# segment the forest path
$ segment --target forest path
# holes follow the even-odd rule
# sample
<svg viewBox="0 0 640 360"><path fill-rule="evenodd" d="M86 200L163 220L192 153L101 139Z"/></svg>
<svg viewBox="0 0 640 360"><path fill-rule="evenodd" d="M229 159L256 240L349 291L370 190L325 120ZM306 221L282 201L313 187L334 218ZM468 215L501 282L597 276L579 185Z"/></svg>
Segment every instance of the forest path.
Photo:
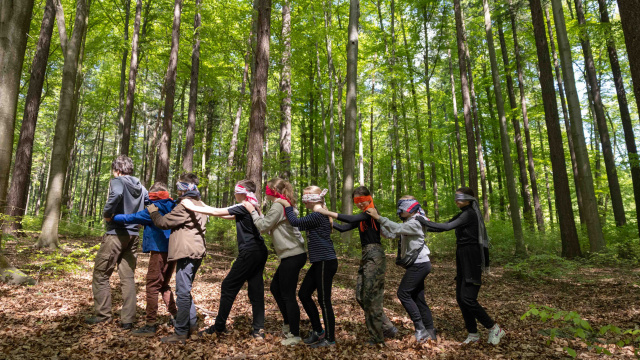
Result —
<svg viewBox="0 0 640 360"><path fill-rule="evenodd" d="M456 345L466 337L463 321L455 300L455 259L433 256L433 272L426 279L426 299L432 310L440 342L436 345L417 344L413 337L413 326L395 294L404 270L394 265L394 256L387 256L387 280L384 306L387 314L400 330L399 337L386 342L385 348L368 348L364 344L368 339L363 313L355 302L354 291L358 260L341 258L333 290L333 302L336 319L337 346L327 349L311 349L301 346L286 348L279 344L281 317L268 287L277 263L272 256L267 264L265 288L267 339L262 343L250 339L251 308L245 286L236 299L228 324L231 334L221 337L209 336L180 345L163 345L159 339L173 330L164 325L160 326L157 336L150 338L137 338L120 329L117 323L89 327L84 324L84 317L92 313L93 302L91 293L92 263L86 257L96 252L89 249L99 244L100 238L62 239L61 255L40 254L31 247L32 239L7 241L4 251L16 267L39 279L35 286L23 287L0 285L0 358L22 359L65 358L81 359L142 358L229 358L233 359L370 358L412 359L417 358L467 359L490 358L514 359L519 358L539 359L568 358L564 345L577 350L579 359L600 358L593 350L589 351L583 343L559 336L548 345L546 333L555 326L532 318L520 319L532 303L569 311L576 311L596 329L609 324L632 330L640 324L640 270L582 267L557 279L545 278L535 282L519 279L508 269L492 266L492 275L487 277L480 293L480 302L507 332L500 345L493 346L486 343L487 331L480 330L482 343L463 347ZM199 308L200 330L212 323L219 304L220 285L234 258L210 244L209 255L203 263L195 280L193 295ZM144 290L148 259L148 254L139 254L136 272L138 315L138 327L144 324L145 294ZM607 346L615 358L633 358L634 347L623 347ZM121 305L118 275L113 275L112 282L115 319ZM301 309L303 335L310 327L308 319ZM164 305L160 305L160 322L168 320Z"/></svg>

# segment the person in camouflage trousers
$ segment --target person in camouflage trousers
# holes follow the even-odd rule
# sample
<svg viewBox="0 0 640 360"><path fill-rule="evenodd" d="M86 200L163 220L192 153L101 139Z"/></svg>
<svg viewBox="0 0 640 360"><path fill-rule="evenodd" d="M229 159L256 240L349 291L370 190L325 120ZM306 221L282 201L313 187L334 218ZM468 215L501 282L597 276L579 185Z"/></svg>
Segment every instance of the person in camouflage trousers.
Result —
<svg viewBox="0 0 640 360"><path fill-rule="evenodd" d="M381 244L380 235L381 227L377 220L373 219L365 210L375 208L370 192L367 188L362 186L355 189L353 195L354 204L363 212L356 215L349 215L339 214L325 210L319 211L324 214L336 218L346 224L333 223L333 228L341 232L349 231L358 228L361 242L362 258L358 274L356 289L356 300L365 312L366 325L370 335L369 344L379 344L384 343L384 339L394 337L398 331L385 314L383 308L384 283L386 267L386 260L384 251Z"/></svg>

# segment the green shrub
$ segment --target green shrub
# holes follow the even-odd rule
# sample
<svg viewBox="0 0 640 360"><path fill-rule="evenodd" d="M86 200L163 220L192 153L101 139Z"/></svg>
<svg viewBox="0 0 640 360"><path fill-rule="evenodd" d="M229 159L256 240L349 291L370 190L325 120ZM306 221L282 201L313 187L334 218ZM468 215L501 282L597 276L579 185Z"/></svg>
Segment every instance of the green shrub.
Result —
<svg viewBox="0 0 640 360"><path fill-rule="evenodd" d="M540 254L542 255L533 255L524 260L508 263L505 267L508 274L517 278L529 281L542 281L548 278L561 278L566 277L568 273L577 269L579 265L578 263L555 255Z"/></svg>

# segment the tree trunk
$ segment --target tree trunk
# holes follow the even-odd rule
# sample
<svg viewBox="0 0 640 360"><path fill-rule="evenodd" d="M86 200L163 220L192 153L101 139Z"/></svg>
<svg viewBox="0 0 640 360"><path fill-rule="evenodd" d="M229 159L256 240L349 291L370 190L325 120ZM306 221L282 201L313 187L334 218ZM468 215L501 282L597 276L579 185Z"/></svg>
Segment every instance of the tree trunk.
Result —
<svg viewBox="0 0 640 360"><path fill-rule="evenodd" d="M526 97L524 86L524 78L520 50L517 33L516 20L515 21L516 14L513 5L509 1L509 9L513 39L514 41L514 49L518 78L518 83L520 94L520 102L523 120L527 153L527 162L531 183L531 187L537 226L539 231L544 231L544 220L541 207L537 184L537 180L535 171L532 147L527 108Z"/></svg>
<svg viewBox="0 0 640 360"><path fill-rule="evenodd" d="M292 102L291 98L292 94L291 87L291 65L290 61L291 55L291 25L290 0L285 0L282 5L282 33L281 35L284 46L282 54L282 66L280 84L281 101L280 106L281 123L280 130L280 151L281 177L287 180L291 177L291 125L292 117L291 108Z"/></svg>
<svg viewBox="0 0 640 360"><path fill-rule="evenodd" d="M451 52L449 49L448 54L449 60L450 80L451 88L452 104L455 123L456 143L458 158L460 181L461 186L465 187L465 180L463 160L462 161L461 143L460 130L458 117L454 78Z"/></svg>
<svg viewBox="0 0 640 360"><path fill-rule="evenodd" d="M373 141L374 117L374 107L372 102L370 112L370 122L369 145L370 156L369 171L369 189L375 189L374 184L374 163L375 159ZM372 83L371 90L371 95L373 98L375 91L375 83L372 72L371 85Z"/></svg>
<svg viewBox="0 0 640 360"><path fill-rule="evenodd" d="M359 0L350 0L347 52L346 105L346 113L344 137L343 166L344 175L343 179L342 202L342 214L351 214L353 209L353 203L351 197L353 191L354 183L355 153L355 139L357 116L357 71L358 49L358 31L360 11L360 5ZM342 234L343 240L347 241L351 239L351 232L346 232Z"/></svg>
<svg viewBox="0 0 640 360"><path fill-rule="evenodd" d="M358 140L359 146L358 150L358 154L359 182L358 180L359 186L365 186L364 175L363 151L363 146L362 127L363 123L362 119L362 115L360 112L359 116L358 127Z"/></svg>
<svg viewBox="0 0 640 360"><path fill-rule="evenodd" d="M158 182L168 183L170 164L170 156L172 129L172 124L174 112L174 104L175 94L180 31L181 13L183 0L175 0L173 15L172 40L168 66L165 78L165 96L164 115L162 132L157 154L155 174L155 181Z"/></svg>
<svg viewBox="0 0 640 360"><path fill-rule="evenodd" d="M158 132L160 127L162 116L162 106L165 95L164 86L161 91L161 96L157 114L156 123L154 127L153 134L149 140L149 150L146 158L147 166L146 171L144 177L144 185L148 187L152 185L156 156L158 136Z"/></svg>
<svg viewBox="0 0 640 360"><path fill-rule="evenodd" d="M539 69L539 76L542 93L545 118L553 176L553 182L556 198L556 207L563 220L559 225L562 243L562 256L570 258L581 256L581 252L576 230L572 207L563 146L558 114L551 64L540 0L530 0L529 2L536 45ZM550 218L554 216L550 206Z"/></svg>
<svg viewBox="0 0 640 360"><path fill-rule="evenodd" d="M271 6L271 0L257 0L258 10L257 27L257 39L255 60L256 68L254 79L252 86L251 103L251 110L249 126L248 145L246 174L247 178L255 182L258 189L262 189L263 149L265 134L266 103L269 60L270 34ZM260 202L260 190L255 194Z"/></svg>
<svg viewBox="0 0 640 360"><path fill-rule="evenodd" d="M585 142L580 104L576 88L572 64L570 44L568 40L561 0L551 0L552 5L558 44L563 76L569 108L569 112L571 121L571 129L577 161L579 178L578 182L581 187L581 193L583 198L584 214L585 220L587 227L591 251L595 252L604 250L606 246L604 239L600 222L598 215L598 211L593 184L594 183L590 167L588 155Z"/></svg>
<svg viewBox="0 0 640 360"><path fill-rule="evenodd" d="M553 38L553 29L551 25L548 8L545 8L545 13L550 43L551 51L554 62L554 69L560 97L567 137L574 180L574 184L580 217L580 223L584 224L584 205L583 205L581 189L579 183L578 168L572 134L571 125L567 108L562 81L562 76Z"/></svg>
<svg viewBox="0 0 640 360"><path fill-rule="evenodd" d="M20 136L16 151L12 179L9 191L7 195L7 204L4 210L5 214L11 217L10 221L5 221L3 228L3 233L10 234L21 228L21 216L26 213L27 204L28 188L25 184L29 184L33 153L33 144L44 80L46 72L53 27L55 20L55 6L53 0L47 0L45 7L37 46L32 65L28 91L25 102L23 119L20 132Z"/></svg>
<svg viewBox="0 0 640 360"><path fill-rule="evenodd" d="M529 185L522 138L522 134L519 120L517 116L517 106L513 82L512 73L510 66L505 39L502 27L502 22L500 19L498 23L499 42L500 40L502 58L506 75L506 79L512 124L514 129L515 142L517 153L517 157L519 168L519 178L521 186L521 196L523 200L523 217L533 231L533 222L531 200L531 196L529 190Z"/></svg>
<svg viewBox="0 0 640 360"><path fill-rule="evenodd" d="M329 117L330 139L330 184L329 184L331 204L331 210L335 211L337 207L337 187L335 154L335 137L334 114L334 83L335 69L333 64L332 49L332 41L329 34L331 23L331 2L326 2L324 11L325 37L329 75Z"/></svg>
<svg viewBox="0 0 640 360"><path fill-rule="evenodd" d="M396 53L395 44L395 0L391 0L390 8L391 24L391 54L389 63L391 80L391 90L392 94L391 107L391 113L393 121L393 131L395 155L395 167L396 165L395 173L402 174L402 161L400 151L398 124L397 93L397 82L395 74ZM397 202L402 195L402 176L396 176L395 191L395 201Z"/></svg>
<svg viewBox="0 0 640 360"><path fill-rule="evenodd" d="M328 183L329 187L333 182L331 177L332 175L332 171L330 166L329 151L329 147L327 139L326 112L324 109L323 84L322 83L320 63L319 50L317 40L315 44L316 48L316 65L318 81L318 87L320 102L320 109L322 121L323 141L324 148L325 166L326 175L328 178ZM336 206L335 203L331 203L329 208L335 209ZM329 78L331 82L331 71L329 68ZM315 23L315 16L314 18L314 25Z"/></svg>
<svg viewBox="0 0 640 360"><path fill-rule="evenodd" d="M580 40L584 58L588 82L595 112L595 120L597 123L607 175L609 189L616 226L622 226L626 224L626 218L617 174L616 165L603 105L592 53L590 39L586 29L582 29ZM584 27L586 22L581 0L575 0L575 6L578 23Z"/></svg>
<svg viewBox="0 0 640 360"><path fill-rule="evenodd" d="M68 144L69 132L74 130L70 127L73 123L73 102L75 95L75 84L77 79L78 63L82 46L82 40L88 23L89 7L84 0L78 0L76 4L76 16L72 36L67 45L64 59L63 74L58 112L52 149L51 163L51 170L49 175L47 197L43 224L37 247L41 248L45 247L54 248L58 247L58 230L61 208L62 195L69 153Z"/></svg>
<svg viewBox="0 0 640 360"><path fill-rule="evenodd" d="M620 110L620 116L624 132L625 142L628 154L632 180L633 184L634 198L636 206L636 218L639 234L640 232L640 163L638 160L638 155L632 122L630 114L620 66L614 39L612 35L608 33L607 44L607 49L619 106ZM610 24L606 1L604 0L598 0L599 6L600 18L601 24Z"/></svg>
<svg viewBox="0 0 640 360"><path fill-rule="evenodd" d="M198 95L199 63L200 61L200 41L199 34L201 23L201 17L200 12L201 0L196 0L195 8L194 31L194 40L192 54L192 56L189 102L188 111L188 121L186 133L186 138L183 158L182 169L186 172L193 172L194 140L195 142L195 130Z"/></svg>
<svg viewBox="0 0 640 360"><path fill-rule="evenodd" d="M126 69L128 54L128 48L127 48L129 37L130 8L131 0L124 0L125 23L124 28L124 37L123 41L125 45L124 48L121 64L120 74L119 97L118 118L119 134L124 137L125 126L124 119L124 110L125 103L124 103L126 75ZM128 153L128 149L123 151L121 148L120 153ZM130 133L130 127L127 131Z"/></svg>
<svg viewBox="0 0 640 360"><path fill-rule="evenodd" d="M3 1L0 13L0 205L4 203L7 196L13 148L13 140L23 62L25 54L31 17L34 4L33 0L10 1L12 2ZM4 206L0 206L0 211L4 211Z"/></svg>
<svg viewBox="0 0 640 360"><path fill-rule="evenodd" d="M475 141L472 121L471 116L471 105L467 72L467 66L465 57L466 35L463 28L464 21L460 4L460 0L454 0L454 6L458 51L458 61L459 65L461 86L463 102L463 113L464 117L467 146L469 186L473 189L474 193L478 196L478 183L477 162Z"/></svg>
<svg viewBox="0 0 640 360"><path fill-rule="evenodd" d="M510 155L510 150L507 125L502 94L493 38L491 21L488 3L488 0L483 0L485 29L491 65L491 71L499 118L500 130L503 158L505 170L511 217L514 231L515 243L515 252L516 256L524 256L526 253L523 237L519 205L513 173L513 167Z"/></svg>

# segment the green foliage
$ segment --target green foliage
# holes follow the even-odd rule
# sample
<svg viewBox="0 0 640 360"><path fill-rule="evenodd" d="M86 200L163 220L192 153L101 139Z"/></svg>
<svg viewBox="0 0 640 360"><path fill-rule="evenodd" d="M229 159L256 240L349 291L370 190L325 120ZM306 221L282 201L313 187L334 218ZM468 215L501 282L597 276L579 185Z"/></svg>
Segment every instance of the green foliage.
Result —
<svg viewBox="0 0 640 360"><path fill-rule="evenodd" d="M214 242L220 244L225 251L237 254L237 246L235 222L227 220L210 217L210 221L207 223L206 230L206 240L209 242Z"/></svg>
<svg viewBox="0 0 640 360"><path fill-rule="evenodd" d="M76 272L83 269L83 263L93 261L100 246L100 244L90 247L83 243L80 248L76 248L68 254L62 249L51 252L39 251L36 252L33 262L39 265L38 276L57 277L63 274Z"/></svg>
<svg viewBox="0 0 640 360"><path fill-rule="evenodd" d="M568 273L574 271L578 268L579 264L573 261L555 255L543 254L538 255L533 255L524 260L509 263L504 267L510 275L523 280L535 282L542 281L548 279L556 279L566 277Z"/></svg>
<svg viewBox="0 0 640 360"><path fill-rule="evenodd" d="M616 326L609 324L601 327L597 330L592 327L588 321L584 319L575 311L564 311L546 306L540 306L536 304L530 304L527 312L521 316L521 320L531 317L537 318L544 323L548 322L552 325L556 326L545 332L549 335L547 345L551 344L555 338L561 336L572 339L577 340L586 344L589 350L593 350L598 354L612 355L611 351L604 346L614 344L619 347L630 345L637 347L640 343L640 328L623 330ZM577 355L577 351L567 345L563 349L574 359ZM639 356L637 348L634 355Z"/></svg>

